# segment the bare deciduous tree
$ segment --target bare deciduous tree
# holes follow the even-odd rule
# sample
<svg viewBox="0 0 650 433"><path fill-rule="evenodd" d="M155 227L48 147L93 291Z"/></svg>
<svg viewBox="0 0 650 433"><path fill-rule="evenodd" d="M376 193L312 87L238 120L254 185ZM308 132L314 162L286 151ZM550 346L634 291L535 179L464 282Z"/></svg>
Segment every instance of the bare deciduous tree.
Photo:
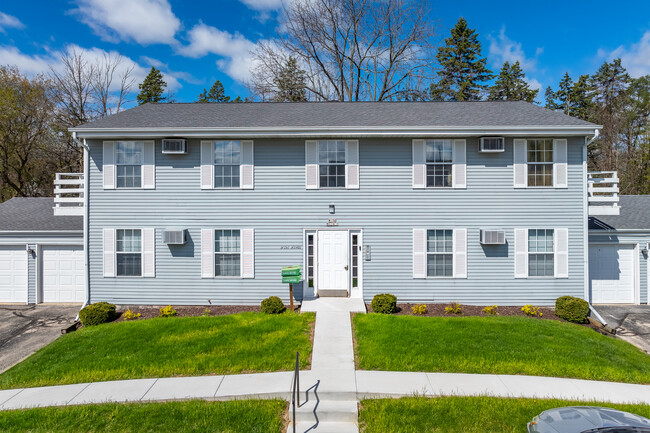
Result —
<svg viewBox="0 0 650 433"><path fill-rule="evenodd" d="M428 0L293 0L286 3L280 16L281 38L261 43L254 54L255 60L250 87L252 92L263 100L270 99L275 92L274 83L290 56L297 59L301 68L306 72L306 88L308 99L345 101L368 100L421 99L425 96L424 85L428 83L432 70L434 28L429 17Z"/></svg>

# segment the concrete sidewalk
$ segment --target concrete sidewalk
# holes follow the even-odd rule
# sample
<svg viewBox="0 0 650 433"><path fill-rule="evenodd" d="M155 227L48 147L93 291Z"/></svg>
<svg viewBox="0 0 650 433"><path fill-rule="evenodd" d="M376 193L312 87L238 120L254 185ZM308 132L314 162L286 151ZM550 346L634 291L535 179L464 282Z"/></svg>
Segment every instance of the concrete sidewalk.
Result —
<svg viewBox="0 0 650 433"><path fill-rule="evenodd" d="M406 396L421 395L432 397L443 396L480 396L561 399L590 402L629 403L650 404L650 385L645 385L533 376L497 375L442 373L366 371L357 371L351 374L340 375L337 370L316 371L304 369L301 373L301 402L317 386L320 400L329 398L335 401L341 401L350 398L397 398ZM278 398L289 401L292 372L145 379L89 383L20 389L0 390L0 410L25 408L115 402L136 402L186 400L196 399L207 400L260 399ZM339 389L337 382L346 385Z"/></svg>

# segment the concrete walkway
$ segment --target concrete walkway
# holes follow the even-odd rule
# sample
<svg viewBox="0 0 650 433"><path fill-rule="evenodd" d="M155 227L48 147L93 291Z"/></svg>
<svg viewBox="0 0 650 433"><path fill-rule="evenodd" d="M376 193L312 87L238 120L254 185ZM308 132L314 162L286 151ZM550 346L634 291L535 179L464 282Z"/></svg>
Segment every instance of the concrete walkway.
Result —
<svg viewBox="0 0 650 433"><path fill-rule="evenodd" d="M650 353L650 305L597 305L594 307L611 328L615 330L616 336L634 345L647 353Z"/></svg>

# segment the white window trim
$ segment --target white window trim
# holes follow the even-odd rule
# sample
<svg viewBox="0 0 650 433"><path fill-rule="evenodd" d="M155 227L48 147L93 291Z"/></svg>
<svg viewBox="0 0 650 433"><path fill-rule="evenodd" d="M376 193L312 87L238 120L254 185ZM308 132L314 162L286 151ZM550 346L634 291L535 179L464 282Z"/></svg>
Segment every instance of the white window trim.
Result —
<svg viewBox="0 0 650 433"><path fill-rule="evenodd" d="M320 140L317 140L317 161L318 171L317 173L318 179L317 183L318 187L317 189L326 190L340 190L349 189L347 185L348 179L347 167L349 159L348 150L348 145L346 140L330 139L324 139ZM320 147L322 142L334 141L336 142L341 141L344 143L344 147L345 157L344 162L330 163L325 164L320 162ZM344 182L343 186L332 187L326 186L321 186L320 177L320 166L343 166L344 178Z"/></svg>
<svg viewBox="0 0 650 433"><path fill-rule="evenodd" d="M135 140L115 140L114 143L114 150L115 182L115 189L124 190L140 190L144 189L144 179L145 141ZM118 148L120 143L139 143L142 148L142 161L138 164L130 164L122 163L118 162ZM119 174L119 166L140 166L140 187L120 187L118 182Z"/></svg>
<svg viewBox="0 0 650 433"><path fill-rule="evenodd" d="M525 145L525 149L526 155L525 154L526 166L526 187L533 189L554 189L556 181L556 162L555 164L556 156L556 151L553 139L544 137L536 137L531 139L526 139ZM528 147L530 143L530 140L547 140L551 142L551 149L552 155L551 162L528 162ZM530 186L528 182L530 169L529 171L528 168L531 165L551 165L551 185L537 186L531 185Z"/></svg>
<svg viewBox="0 0 650 433"><path fill-rule="evenodd" d="M436 138L434 139L424 139L424 168L425 170L424 177L425 175L424 182L425 189L454 189L454 145L454 139L440 139ZM448 162L428 162L426 156L427 143L431 141L438 141L447 142L451 148L451 160ZM449 186L428 186L428 165L433 165L440 166L449 165L450 169L450 179Z"/></svg>
<svg viewBox="0 0 650 433"><path fill-rule="evenodd" d="M526 229L526 250L526 272L527 278L532 279L554 279L559 278L555 276L557 272L555 260L556 260L557 240L556 242L557 229L553 228L534 228L530 228ZM553 252L530 252L530 230L553 230ZM536 254L552 255L551 260L553 263L553 275L533 276L530 275L530 261L531 255Z"/></svg>
<svg viewBox="0 0 650 433"><path fill-rule="evenodd" d="M242 177L241 168L243 164L242 161L242 140L211 140L212 146L212 164L213 168L212 171L212 189L219 190L238 190L242 189ZM238 164L218 163L214 162L215 154L215 147L217 142L230 142L228 141L239 142L239 149L240 159ZM216 171L216 167L221 167L224 166L235 166L239 167L239 187L217 187L215 183Z"/></svg>
<svg viewBox="0 0 650 433"><path fill-rule="evenodd" d="M115 228L114 245L114 260L115 278L133 279L136 278L144 278L144 266L143 229L141 228ZM136 252L119 252L117 249L117 235L120 230L140 230L140 251L137 253L140 254L140 275L119 275L118 270L117 259L119 254L136 254Z"/></svg>
<svg viewBox="0 0 650 433"><path fill-rule="evenodd" d="M454 272L454 267L456 258L455 253L454 230L450 228L425 228L425 270L427 279L455 279ZM428 247L428 230L446 230L451 232L452 236L451 242L452 244L452 251L448 252L429 252ZM430 254L437 255L451 255L452 261L452 272L450 276L433 276L429 275L428 260Z"/></svg>
<svg viewBox="0 0 650 433"><path fill-rule="evenodd" d="M213 262L213 267L212 272L213 278L218 279L243 279L243 240L242 233L243 229L239 228L214 228L213 231L213 244L212 248ZM230 252L224 253L216 251L216 232L224 230L239 231L239 253L234 253ZM228 276L216 275L216 260L217 254L229 254L233 255L238 254L239 256L239 265L240 271L238 276L236 275Z"/></svg>

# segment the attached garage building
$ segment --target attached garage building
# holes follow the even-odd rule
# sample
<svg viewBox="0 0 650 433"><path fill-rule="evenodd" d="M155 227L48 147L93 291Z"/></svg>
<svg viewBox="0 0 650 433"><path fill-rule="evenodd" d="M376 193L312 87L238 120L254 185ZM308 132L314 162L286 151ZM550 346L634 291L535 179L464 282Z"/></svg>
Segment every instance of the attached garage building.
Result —
<svg viewBox="0 0 650 433"><path fill-rule="evenodd" d="M620 215L591 217L589 223L589 275L590 299L593 304L648 304L648 288L649 280L648 252L650 237L650 196L620 196Z"/></svg>
<svg viewBox="0 0 650 433"><path fill-rule="evenodd" d="M52 198L14 198L0 205L0 303L32 304L37 303L83 303L86 297L83 240L83 216L55 216L53 210L54 203Z"/></svg>

